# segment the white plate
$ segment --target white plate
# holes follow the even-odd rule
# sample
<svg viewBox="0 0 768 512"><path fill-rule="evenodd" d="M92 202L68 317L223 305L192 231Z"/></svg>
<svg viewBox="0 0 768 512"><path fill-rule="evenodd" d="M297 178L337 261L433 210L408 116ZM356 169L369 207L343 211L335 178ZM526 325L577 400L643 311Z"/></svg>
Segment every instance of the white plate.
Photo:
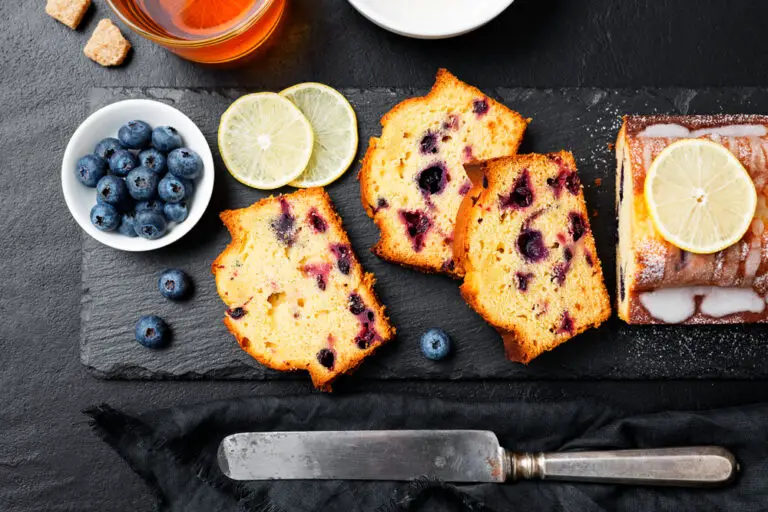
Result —
<svg viewBox="0 0 768 512"><path fill-rule="evenodd" d="M192 229L202 216L209 203L212 194L214 181L214 167L212 153L204 136L197 126L182 112L166 104L151 100L136 99L122 101L109 105L93 113L80 125L71 138L64 153L61 176L64 197L71 214L83 230L99 242L119 250L139 252L157 249L175 242ZM96 202L96 190L80 183L75 176L76 163L81 157L92 152L99 141L107 137L116 137L120 126L131 120L143 120L153 127L167 125L175 127L182 137L185 145L199 154L204 164L202 176L196 180L195 193L191 201L188 218L182 224L170 223L167 234L159 239L151 240L138 237L131 238L115 232L99 231L90 221L90 211Z"/></svg>
<svg viewBox="0 0 768 512"><path fill-rule="evenodd" d="M392 32L409 37L425 39L437 39L453 37L469 32L485 24L500 14L511 4L514 0L349 0L351 5L372 22Z"/></svg>

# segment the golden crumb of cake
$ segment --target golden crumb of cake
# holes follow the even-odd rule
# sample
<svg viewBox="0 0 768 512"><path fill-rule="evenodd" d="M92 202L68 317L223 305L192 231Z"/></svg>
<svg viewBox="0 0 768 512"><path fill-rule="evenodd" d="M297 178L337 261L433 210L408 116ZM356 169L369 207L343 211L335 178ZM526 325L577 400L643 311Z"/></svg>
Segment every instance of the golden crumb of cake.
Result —
<svg viewBox="0 0 768 512"><path fill-rule="evenodd" d="M533 154L502 158L488 162L484 180L469 193L459 212L454 245L454 257L466 275L460 291L469 304L502 335L507 356L511 360L526 363L589 328L598 326L610 316L610 303L589 222L581 184L572 154L567 151L548 155Z"/></svg>
<svg viewBox="0 0 768 512"><path fill-rule="evenodd" d="M124 62L132 45L122 34L119 28L110 19L102 19L98 24L91 37L84 48L85 55L92 60L103 66L118 66Z"/></svg>
<svg viewBox="0 0 768 512"><path fill-rule="evenodd" d="M47 14L72 29L76 29L80 23L91 4L91 0L48 0L45 10Z"/></svg>
<svg viewBox="0 0 768 512"><path fill-rule="evenodd" d="M327 192L320 188L308 188L286 195L266 198L249 207L222 212L221 217L232 236L232 241L212 264L218 293L227 307L224 322L243 350L267 367L284 371L307 370L315 386L328 391L334 379L357 368L368 356L393 337L395 331L373 290L374 276L364 271L353 250Z"/></svg>

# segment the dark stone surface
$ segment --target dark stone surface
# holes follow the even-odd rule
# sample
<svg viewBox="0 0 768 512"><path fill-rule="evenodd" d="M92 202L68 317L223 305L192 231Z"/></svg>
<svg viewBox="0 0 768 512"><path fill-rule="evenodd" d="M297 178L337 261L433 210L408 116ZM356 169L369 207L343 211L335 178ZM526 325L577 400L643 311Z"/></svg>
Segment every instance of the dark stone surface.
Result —
<svg viewBox="0 0 768 512"><path fill-rule="evenodd" d="M80 409L103 400L132 412L232 396L312 392L307 380L224 382L136 382L96 380L79 362L82 234L68 214L60 190L59 163L69 136L89 112L88 93L95 87L235 87L249 90L276 89L302 81L315 80L339 87L368 89L374 87L424 88L430 85L437 67L445 66L466 80L485 88L587 86L603 87L761 85L768 79L768 37L762 22L768 18L768 4L749 0L688 2L629 0L518 0L503 15L479 31L451 41L415 41L392 35L370 24L342 0L294 0L282 31L260 59L240 70L215 70L185 62L133 34L128 34L135 50L126 66L116 69L103 69L82 56L82 49L98 19L111 15L102 0L98 0L80 31L73 32L44 15L42 2L0 2L0 234L0 318L0 511L152 511L154 499L136 475L105 445L90 433ZM542 401L586 397L638 411L735 405L767 399L768 389L762 382L675 381L671 382L492 381L462 382L379 381L360 379L337 386L336 393L385 390L434 397L503 400L515 397Z"/></svg>
<svg viewBox="0 0 768 512"><path fill-rule="evenodd" d="M364 268L377 276L377 291L398 330L398 338L366 361L350 378L356 382L367 379L536 379L751 378L768 377L768 346L762 341L768 332L765 325L700 327L630 327L614 317L600 329L592 330L525 366L506 361L499 335L462 301L455 282L448 278L416 272L380 260L369 251L379 233L360 205L356 163L342 178L328 188ZM256 363L240 349L222 323L224 308L217 295L209 265L229 241L229 235L216 216L221 209L246 206L267 194L243 186L229 177L217 154L216 185L213 200L203 220L186 238L164 250L140 254L118 252L84 236L82 281L84 291L81 332L83 362L98 375L111 378L295 379L307 376L274 372ZM609 143L614 142L622 113L700 113L768 110L768 90L753 88L618 90L576 88L551 90L497 88L486 92L533 119L522 150L545 152L565 148L575 153L609 290L615 290L615 162ZM91 111L125 98L148 97L175 105L198 123L214 148L219 115L243 90L101 88L90 92ZM413 91L383 89L343 90L356 110L361 141L380 133L379 117ZM134 324L139 315L158 313L171 323L175 340L167 350L153 352L132 341ZM167 267L183 268L195 278L195 298L176 304L162 298L156 288L157 274ZM437 364L421 356L418 345L421 334L433 325L446 329L457 345L450 360Z"/></svg>

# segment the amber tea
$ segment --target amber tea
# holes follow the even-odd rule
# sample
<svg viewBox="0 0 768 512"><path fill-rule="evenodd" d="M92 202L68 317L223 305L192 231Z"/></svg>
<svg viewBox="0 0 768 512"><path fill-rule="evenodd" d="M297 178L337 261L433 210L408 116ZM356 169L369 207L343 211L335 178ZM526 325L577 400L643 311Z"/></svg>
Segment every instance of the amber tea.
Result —
<svg viewBox="0 0 768 512"><path fill-rule="evenodd" d="M110 0L114 8L134 30L190 60L213 63L236 60L249 53L265 41L274 29L284 10L286 0Z"/></svg>

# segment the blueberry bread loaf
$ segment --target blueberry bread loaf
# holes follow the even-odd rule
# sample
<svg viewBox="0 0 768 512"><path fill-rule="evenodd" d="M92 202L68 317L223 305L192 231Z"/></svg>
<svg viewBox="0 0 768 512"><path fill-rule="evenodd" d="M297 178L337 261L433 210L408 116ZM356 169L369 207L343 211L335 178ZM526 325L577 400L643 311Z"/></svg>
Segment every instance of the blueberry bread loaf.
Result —
<svg viewBox="0 0 768 512"><path fill-rule="evenodd" d="M308 370L315 386L327 390L335 378L354 369L379 346L392 338L395 332L373 290L374 277L361 269L329 196L322 188L301 190L289 195L266 198L247 208L222 212L221 217L233 239L212 265L219 295L227 307L224 322L243 349L262 364L278 370Z"/></svg>
<svg viewBox="0 0 768 512"><path fill-rule="evenodd" d="M532 154L494 160L485 165L485 179L472 190L459 212L454 248L457 265L466 274L460 290L462 295L475 310L501 333L508 359L525 363L589 328L599 325L610 316L610 304L589 223L581 185L571 152L547 155Z"/></svg>
<svg viewBox="0 0 768 512"><path fill-rule="evenodd" d="M359 175L362 204L381 231L380 239L373 249L376 254L385 259L429 272L442 272L459 275L451 256L456 215L462 200L472 186L463 165L516 153L529 120L488 97L479 90L462 82L442 68L438 73L433 88L426 96L408 99L397 105L381 118L382 132L380 138L372 138Z"/></svg>

